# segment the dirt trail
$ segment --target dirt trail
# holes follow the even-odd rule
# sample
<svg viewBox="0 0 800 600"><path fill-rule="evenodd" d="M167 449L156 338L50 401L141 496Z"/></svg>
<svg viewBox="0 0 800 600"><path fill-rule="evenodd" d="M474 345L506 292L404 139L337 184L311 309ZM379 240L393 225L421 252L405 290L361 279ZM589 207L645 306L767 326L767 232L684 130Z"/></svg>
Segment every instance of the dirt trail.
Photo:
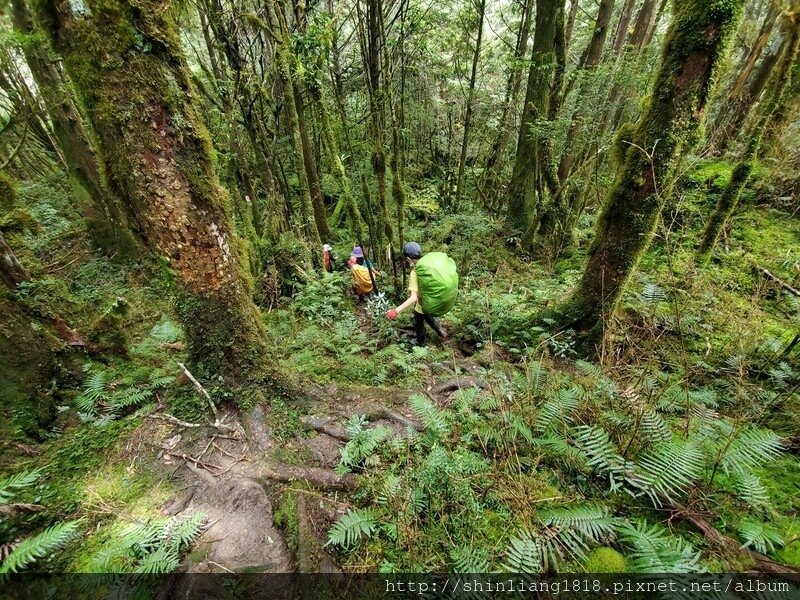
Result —
<svg viewBox="0 0 800 600"><path fill-rule="evenodd" d="M160 445L166 462L183 483L187 491L164 510L169 514L205 514L208 525L183 567L190 572L243 572L284 573L296 571L328 573L341 571L323 547L330 524L349 508L337 491L355 487L357 480L355 475L339 475L333 469L339 463L340 451L351 437L344 424L354 415L365 415L370 427L385 426L394 436L403 437L423 427L414 417L408 405L409 389L307 384L304 390L310 399L299 421L308 431L292 440L278 440L270 428L269 407L259 405L240 416L229 410L225 415L222 427L183 428L176 423ZM459 388L487 386L476 376L455 376L451 369L442 369L443 375L426 377L422 391L439 403L445 404ZM284 514L280 529L275 522L278 511L294 513L288 524Z"/></svg>

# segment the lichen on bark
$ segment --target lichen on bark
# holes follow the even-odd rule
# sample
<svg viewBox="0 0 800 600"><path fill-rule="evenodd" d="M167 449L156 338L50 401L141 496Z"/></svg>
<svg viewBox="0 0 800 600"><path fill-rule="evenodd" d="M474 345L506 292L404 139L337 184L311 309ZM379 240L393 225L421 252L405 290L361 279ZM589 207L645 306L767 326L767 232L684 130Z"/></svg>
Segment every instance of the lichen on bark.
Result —
<svg viewBox="0 0 800 600"><path fill-rule="evenodd" d="M36 8L77 89L97 135L106 169L131 218L137 221L149 244L163 257L175 275L178 291L178 312L185 326L192 360L209 374L221 374L237 380L251 379L259 373L266 347L263 326L250 297L248 278L243 274L225 190L219 184L208 134L196 110L194 95L173 17L172 4L147 0L96 0L84 11L76 11L68 0L37 0Z"/></svg>

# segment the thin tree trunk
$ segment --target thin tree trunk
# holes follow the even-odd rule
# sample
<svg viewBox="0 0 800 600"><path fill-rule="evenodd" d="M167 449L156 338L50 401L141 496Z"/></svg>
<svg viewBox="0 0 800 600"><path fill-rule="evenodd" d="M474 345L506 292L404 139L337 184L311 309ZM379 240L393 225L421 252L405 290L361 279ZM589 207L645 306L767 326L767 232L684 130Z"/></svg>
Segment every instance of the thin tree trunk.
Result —
<svg viewBox="0 0 800 600"><path fill-rule="evenodd" d="M573 32L579 6L579 0L570 0L570 7L566 23L564 39L565 52L568 52L572 42Z"/></svg>
<svg viewBox="0 0 800 600"><path fill-rule="evenodd" d="M583 65L573 77L572 81L581 78L578 94L578 103L570 118L570 123L558 169L558 177L560 185L563 186L571 170L573 157L576 152L575 144L583 122L578 116L580 111L581 99L586 98L592 86L591 74L599 64L607 35L614 5L614 0L601 0L592 37L587 47L581 64ZM569 94L569 88L564 93L564 98Z"/></svg>
<svg viewBox="0 0 800 600"><path fill-rule="evenodd" d="M303 163L310 190L315 225L320 237L327 240L332 236L327 220L319 174L317 170L317 164L314 158L306 124L307 117L304 103L298 85L294 85L293 91L298 118L298 131L302 148Z"/></svg>
<svg viewBox="0 0 800 600"><path fill-rule="evenodd" d="M800 48L800 5L795 9L799 12L794 18L785 16L789 31L784 50L774 70L771 97L762 110L758 123L750 134L746 151L732 172L731 178L720 196L716 207L704 230L698 252L700 260L707 260L727 222L737 206L743 190L746 185L755 164L765 131L775 112L782 102L791 78L792 67L797 59Z"/></svg>
<svg viewBox="0 0 800 600"><path fill-rule="evenodd" d="M650 243L662 206L671 189L676 168L681 158L690 148L704 117L716 72L724 58L743 11L744 0L685 0L675 5L675 17L666 38L660 65L651 89L656 90L628 138L617 174L596 225L596 231L581 280L569 299L555 311L560 327L574 329L582 347L587 350L603 339L605 324L614 315L624 287Z"/></svg>
<svg viewBox="0 0 800 600"><path fill-rule="evenodd" d="M463 191L464 174L469 138L469 134L472 120L474 96L477 76L477 72L481 49L482 42L486 0L477 0L476 7L478 15L478 20L476 42L473 54L472 61L470 80L467 94L463 136L459 160L456 182L456 196L455 207L457 211Z"/></svg>
<svg viewBox="0 0 800 600"><path fill-rule="evenodd" d="M505 158L506 149L512 136L513 117L522 82L524 70L518 65L526 53L530 32L530 28L535 0L525 0L512 62L512 66L508 77L503 105L498 127L498 136L491 148L485 167L485 175L481 184L487 197L492 201L497 197L497 179Z"/></svg>
<svg viewBox="0 0 800 600"><path fill-rule="evenodd" d="M107 171L131 214L136 215L148 242L162 255L174 274L179 294L177 309L187 335L191 359L206 374L223 374L227 385L263 378L266 340L257 309L252 302L248 281L240 266L240 258L224 190L220 187L212 156L209 135L199 117L176 26L163 4L147 0L133 4L128 0L109 0L88 10L64 0L44 0L37 7L48 32L86 106L89 117L98 136Z"/></svg>
<svg viewBox="0 0 800 600"><path fill-rule="evenodd" d="M511 224L525 234L535 222L546 193L557 188L555 173L541 132L537 131L537 124L547 119L552 98L551 88L558 63L558 49L557 42L561 37L560 29L563 25L564 0L536 0L536 24L524 106L513 171L508 190L508 218Z"/></svg>
<svg viewBox="0 0 800 600"><path fill-rule="evenodd" d="M628 38L630 26L637 0L626 0L621 10L620 17L618 22L614 40L612 47L615 57L620 57L624 50L626 39Z"/></svg>

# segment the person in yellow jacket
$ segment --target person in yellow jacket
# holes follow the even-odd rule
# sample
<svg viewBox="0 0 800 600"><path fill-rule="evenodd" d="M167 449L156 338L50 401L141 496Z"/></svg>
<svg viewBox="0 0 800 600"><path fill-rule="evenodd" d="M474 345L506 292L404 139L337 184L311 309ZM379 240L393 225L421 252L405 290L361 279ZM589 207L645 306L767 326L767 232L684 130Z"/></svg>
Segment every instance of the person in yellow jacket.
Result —
<svg viewBox="0 0 800 600"><path fill-rule="evenodd" d="M353 281L353 287L360 300L374 291L373 278L378 276L379 273L365 256L363 250L360 246L355 246L348 262L351 268L351 274Z"/></svg>

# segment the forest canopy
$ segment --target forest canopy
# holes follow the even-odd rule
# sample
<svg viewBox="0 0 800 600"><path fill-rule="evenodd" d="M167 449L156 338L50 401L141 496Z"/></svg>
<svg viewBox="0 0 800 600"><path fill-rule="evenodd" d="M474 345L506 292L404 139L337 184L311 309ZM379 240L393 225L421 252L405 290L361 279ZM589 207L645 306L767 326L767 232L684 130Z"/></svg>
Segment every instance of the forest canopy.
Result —
<svg viewBox="0 0 800 600"><path fill-rule="evenodd" d="M101 0L3 0L0 14L0 575L28 571L55 573L743 573L796 577L800 563L800 8L796 0ZM285 597L319 597L309 580L288 580ZM121 580L97 579L96 594L108 594ZM191 593L175 580L169 593Z"/></svg>

